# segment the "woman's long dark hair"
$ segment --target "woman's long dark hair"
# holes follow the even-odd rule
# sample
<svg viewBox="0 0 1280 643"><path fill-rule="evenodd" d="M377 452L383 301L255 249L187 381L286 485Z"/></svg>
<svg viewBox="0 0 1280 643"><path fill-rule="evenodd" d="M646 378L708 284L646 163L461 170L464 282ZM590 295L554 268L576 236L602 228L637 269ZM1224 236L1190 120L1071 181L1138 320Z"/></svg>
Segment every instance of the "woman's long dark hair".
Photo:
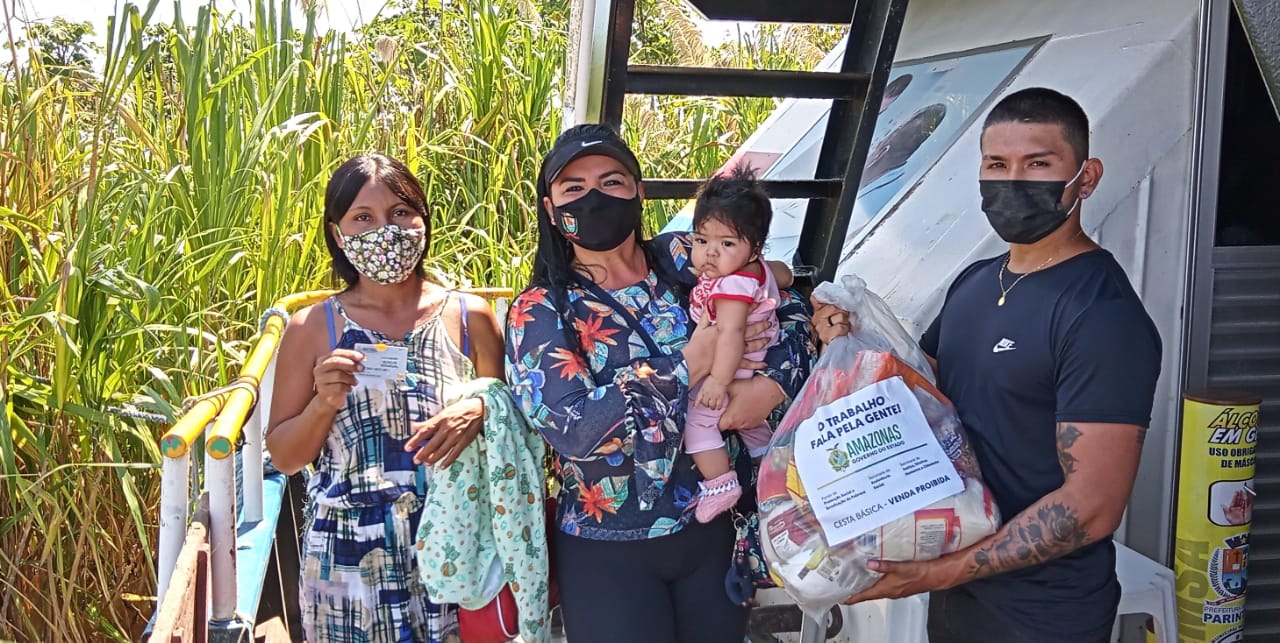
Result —
<svg viewBox="0 0 1280 643"><path fill-rule="evenodd" d="M331 259L331 267L336 281L344 282L348 288L354 287L361 277L338 244L332 229L348 211L361 189L374 180L384 185L394 194L422 216L425 228L425 242L424 251L415 268L415 274L420 278L425 277L424 262L430 246L431 225L425 193L419 181L402 162L387 156L375 153L356 156L343 163L334 173L327 184L324 200L324 215L319 225Z"/></svg>

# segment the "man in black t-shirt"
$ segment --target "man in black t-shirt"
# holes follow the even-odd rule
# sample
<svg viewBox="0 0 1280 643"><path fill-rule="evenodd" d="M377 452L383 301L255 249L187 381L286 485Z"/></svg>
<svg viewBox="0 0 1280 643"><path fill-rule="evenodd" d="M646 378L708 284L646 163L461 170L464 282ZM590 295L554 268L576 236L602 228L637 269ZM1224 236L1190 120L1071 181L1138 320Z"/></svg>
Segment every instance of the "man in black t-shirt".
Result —
<svg viewBox="0 0 1280 643"><path fill-rule="evenodd" d="M1152 408L1161 359L1160 337L1119 263L1082 232L1079 204L1095 190L1104 172L1100 160L1088 157L1088 120L1082 109L1068 96L1037 87L1013 93L996 105L983 125L980 182L982 208L993 228L1009 245L1009 253L967 266L950 286L941 311L920 341L934 364L940 388L955 405L1005 523L997 533L967 549L929 562L873 561L868 565L886 577L848 602L930 592L929 629L930 643L1099 642L1108 640L1120 595L1112 539L1131 493ZM850 330L848 313L817 301L814 324L825 343Z"/></svg>

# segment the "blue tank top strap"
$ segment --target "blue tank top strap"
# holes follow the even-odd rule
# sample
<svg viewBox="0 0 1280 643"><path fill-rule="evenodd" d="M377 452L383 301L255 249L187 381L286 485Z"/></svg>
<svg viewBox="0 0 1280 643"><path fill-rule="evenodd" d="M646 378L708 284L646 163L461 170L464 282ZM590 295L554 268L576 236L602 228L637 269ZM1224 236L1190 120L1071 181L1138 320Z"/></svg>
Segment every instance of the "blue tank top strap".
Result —
<svg viewBox="0 0 1280 643"><path fill-rule="evenodd" d="M461 352L463 356L470 357L470 352L468 326L468 314L466 300L464 295L458 294L461 316Z"/></svg>
<svg viewBox="0 0 1280 643"><path fill-rule="evenodd" d="M326 317L330 348L331 350L337 347L338 342L334 328L335 321L333 307L333 298L325 299L324 306Z"/></svg>

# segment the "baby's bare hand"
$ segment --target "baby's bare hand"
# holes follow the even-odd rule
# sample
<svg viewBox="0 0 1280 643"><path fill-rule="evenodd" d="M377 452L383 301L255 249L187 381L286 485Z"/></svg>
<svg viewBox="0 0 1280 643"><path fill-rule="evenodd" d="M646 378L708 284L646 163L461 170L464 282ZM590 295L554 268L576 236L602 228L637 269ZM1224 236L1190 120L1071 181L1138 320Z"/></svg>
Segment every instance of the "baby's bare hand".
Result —
<svg viewBox="0 0 1280 643"><path fill-rule="evenodd" d="M707 378L703 383L699 391L696 402L700 405L713 410L721 410L725 406L727 399L727 387L723 384L711 378Z"/></svg>

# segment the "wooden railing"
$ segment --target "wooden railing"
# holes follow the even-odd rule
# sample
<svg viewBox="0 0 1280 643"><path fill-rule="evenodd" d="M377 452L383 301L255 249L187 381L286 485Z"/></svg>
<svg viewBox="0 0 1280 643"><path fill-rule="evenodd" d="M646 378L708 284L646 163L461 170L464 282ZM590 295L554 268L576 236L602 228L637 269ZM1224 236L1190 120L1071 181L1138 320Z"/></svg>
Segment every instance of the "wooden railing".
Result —
<svg viewBox="0 0 1280 643"><path fill-rule="evenodd" d="M208 531L209 515L207 494L202 496L171 574L167 590L162 598L149 641L153 643L204 643L208 640L209 570L209 553Z"/></svg>

